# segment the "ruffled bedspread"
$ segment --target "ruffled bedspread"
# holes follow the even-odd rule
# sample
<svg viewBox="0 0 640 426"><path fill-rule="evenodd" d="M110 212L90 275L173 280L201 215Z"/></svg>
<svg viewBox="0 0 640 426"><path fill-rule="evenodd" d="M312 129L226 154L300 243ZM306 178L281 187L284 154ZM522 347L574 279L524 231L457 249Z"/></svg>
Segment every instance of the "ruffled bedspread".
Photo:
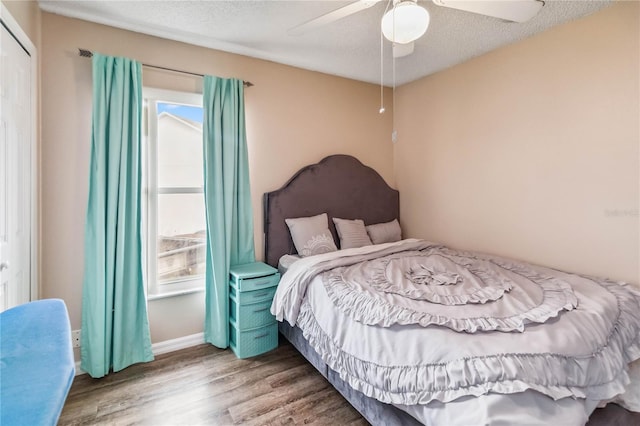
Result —
<svg viewBox="0 0 640 426"><path fill-rule="evenodd" d="M420 251L405 251L375 259L363 261L351 266L335 268L324 277L325 287L334 305L361 323L386 327L396 324L418 324L422 326L439 325L458 331L474 333L478 331L523 331L526 324L541 323L565 310L573 310L577 305L577 299L569 284L552 276L542 274L524 265L485 258L469 253L458 252L441 247L430 247Z"/></svg>
<svg viewBox="0 0 640 426"><path fill-rule="evenodd" d="M477 396L489 393L512 394L532 389L556 399L571 397L606 400L622 392L629 381L628 364L640 357L640 292L629 285L575 275L501 258L454 250L421 240L405 240L400 242L346 250L305 258L293 264L280 282L271 310L278 320L299 326L310 343L327 364L354 388L383 402L403 405L426 404L434 400L446 402L468 395Z"/></svg>

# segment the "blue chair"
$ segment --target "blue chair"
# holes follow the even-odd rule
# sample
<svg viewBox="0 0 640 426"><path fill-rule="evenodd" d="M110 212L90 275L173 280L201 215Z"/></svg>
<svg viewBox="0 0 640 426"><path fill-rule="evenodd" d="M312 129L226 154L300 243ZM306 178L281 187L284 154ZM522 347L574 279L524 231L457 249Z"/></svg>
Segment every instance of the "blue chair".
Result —
<svg viewBox="0 0 640 426"><path fill-rule="evenodd" d="M56 425L75 375L74 359L71 341L71 329L67 310L63 301L58 299L46 299L17 306L0 313L0 422L1 426L22 425Z"/></svg>

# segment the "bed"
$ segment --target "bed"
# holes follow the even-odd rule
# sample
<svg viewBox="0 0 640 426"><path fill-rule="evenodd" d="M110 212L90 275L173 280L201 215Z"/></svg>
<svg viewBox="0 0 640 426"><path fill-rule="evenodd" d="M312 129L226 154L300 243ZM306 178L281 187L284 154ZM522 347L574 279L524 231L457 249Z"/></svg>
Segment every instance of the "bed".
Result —
<svg viewBox="0 0 640 426"><path fill-rule="evenodd" d="M575 275L483 254L455 250L426 241L409 239L338 250L304 257L287 266L272 306L282 333L372 425L448 424L584 424L598 404L623 392L629 381L629 364L640 357L640 292L627 285ZM330 240L346 242L345 231L338 233L333 219L362 220L364 224L387 224L399 218L399 196L376 171L347 155L333 155L300 170L282 188L264 195L265 259L270 265L282 267L281 258L297 254L291 219L321 217L327 224Z"/></svg>

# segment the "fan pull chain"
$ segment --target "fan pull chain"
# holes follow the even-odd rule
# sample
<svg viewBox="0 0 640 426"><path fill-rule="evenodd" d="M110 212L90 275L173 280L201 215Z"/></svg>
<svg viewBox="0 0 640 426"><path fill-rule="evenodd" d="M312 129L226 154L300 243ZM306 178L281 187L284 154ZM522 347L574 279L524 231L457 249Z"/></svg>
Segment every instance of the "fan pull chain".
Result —
<svg viewBox="0 0 640 426"><path fill-rule="evenodd" d="M384 86L383 82L384 74L384 39L382 31L380 31L380 106L379 113L382 114L385 112L384 101ZM383 14L384 15L388 11L391 4L392 0L388 0L387 5Z"/></svg>
<svg viewBox="0 0 640 426"><path fill-rule="evenodd" d="M380 106L379 113L382 114L385 112L384 102L384 98L383 71L384 58L383 51L384 51L383 46L383 35L380 31Z"/></svg>
<svg viewBox="0 0 640 426"><path fill-rule="evenodd" d="M392 91L392 110L393 108L392 117L392 142L396 144L398 137L396 127L396 110L395 106L396 100L396 59L394 55L392 55L392 78L393 82Z"/></svg>
<svg viewBox="0 0 640 426"><path fill-rule="evenodd" d="M391 134L392 143L397 143L397 137L396 122L395 118L396 114L395 111L396 89L396 57L393 53L393 49L395 44L395 40L392 44L392 110L393 108L392 117L392 136ZM396 39L395 35L396 23L395 8L394 6L393 17L393 27L392 25L393 33L393 40Z"/></svg>

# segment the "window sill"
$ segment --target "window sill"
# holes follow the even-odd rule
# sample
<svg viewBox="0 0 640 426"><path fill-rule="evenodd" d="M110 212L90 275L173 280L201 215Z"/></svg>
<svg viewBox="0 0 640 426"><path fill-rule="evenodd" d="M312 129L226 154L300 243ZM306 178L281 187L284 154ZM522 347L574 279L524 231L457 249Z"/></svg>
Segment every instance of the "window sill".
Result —
<svg viewBox="0 0 640 426"><path fill-rule="evenodd" d="M206 288L202 287L203 288L198 288L179 290L174 291L155 294L151 294L147 295L147 300L150 301L186 295L195 293L204 292Z"/></svg>

